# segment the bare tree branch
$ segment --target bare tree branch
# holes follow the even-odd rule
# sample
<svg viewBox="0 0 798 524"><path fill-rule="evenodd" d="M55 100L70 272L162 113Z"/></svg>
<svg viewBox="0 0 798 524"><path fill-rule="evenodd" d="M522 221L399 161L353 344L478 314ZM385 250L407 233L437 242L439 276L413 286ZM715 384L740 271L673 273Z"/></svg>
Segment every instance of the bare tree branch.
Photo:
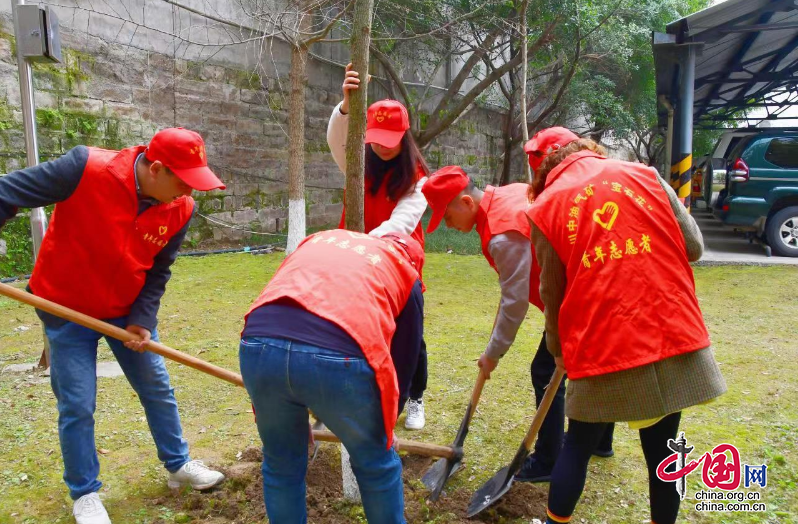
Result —
<svg viewBox="0 0 798 524"><path fill-rule="evenodd" d="M371 47L371 51L384 68L389 77L398 89L409 111L411 110L411 98L409 92L398 71L397 71L389 57L380 50L377 46L372 43ZM411 113L410 115L411 123L415 120L415 115Z"/></svg>
<svg viewBox="0 0 798 524"><path fill-rule="evenodd" d="M570 69L566 75L554 99L547 109L542 112L538 116L530 126L533 130L550 115L557 107L569 85L571 80L576 72L580 57L581 47L581 39L577 39L575 54Z"/></svg>
<svg viewBox="0 0 798 524"><path fill-rule="evenodd" d="M321 30L316 33L310 38L305 41L305 45L309 46L320 41L325 39L325 38L342 17L354 6L354 0L351 0L343 10L337 15Z"/></svg>
<svg viewBox="0 0 798 524"><path fill-rule="evenodd" d="M418 138L419 145L423 147L438 135L460 116L484 90L499 78L510 71L520 63L521 57L520 53L500 67L496 69L474 86L449 110L439 109L432 115L430 124L427 128ZM549 42L554 29L559 25L559 19L550 24L547 28L529 48L530 55L535 53L539 49ZM447 106L453 99L445 97L439 106Z"/></svg>
<svg viewBox="0 0 798 524"><path fill-rule="evenodd" d="M414 40L436 35L444 32L451 27L459 23L473 18L485 7L486 3L483 3L474 10L459 17L455 18L439 27L424 33L415 34L407 36L397 36L376 37L372 38L372 42L387 41L393 42L402 41L407 41ZM348 38L326 40L328 42L349 42Z"/></svg>

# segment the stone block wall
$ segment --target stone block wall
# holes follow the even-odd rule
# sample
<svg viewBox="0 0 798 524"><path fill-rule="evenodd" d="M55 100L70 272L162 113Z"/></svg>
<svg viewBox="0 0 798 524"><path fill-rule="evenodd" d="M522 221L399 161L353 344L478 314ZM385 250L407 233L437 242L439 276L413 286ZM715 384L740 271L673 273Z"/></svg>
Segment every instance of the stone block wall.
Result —
<svg viewBox="0 0 798 524"><path fill-rule="evenodd" d="M225 190L196 195L202 214L240 229L230 229L196 216L192 225L192 241L208 240L266 243L281 241L283 237L252 235L249 231L285 233L288 219L287 141L287 53L281 52L269 75L252 65L252 56L244 56L236 63L236 53L227 53L224 59L193 61L178 55L113 44L69 26L68 20L61 20L65 64L34 66L40 160L54 159L76 145L83 144L116 149L147 142L157 129L178 125L198 131L206 140L209 164L228 186ZM330 112L340 98L343 68L313 60L307 65L310 79L306 94L306 198L309 228L336 225L341 213L344 178L330 156L325 133ZM431 169L457 163L484 185L500 167L502 114L476 107L428 147L425 154ZM0 14L0 174L22 167L25 161L13 27L8 12Z"/></svg>

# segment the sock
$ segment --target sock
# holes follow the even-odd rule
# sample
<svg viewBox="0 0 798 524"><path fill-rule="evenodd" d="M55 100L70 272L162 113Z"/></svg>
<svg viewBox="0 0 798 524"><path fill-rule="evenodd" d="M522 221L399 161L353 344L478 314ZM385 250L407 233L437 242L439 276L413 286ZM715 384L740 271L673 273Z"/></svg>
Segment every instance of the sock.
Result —
<svg viewBox="0 0 798 524"><path fill-rule="evenodd" d="M547 508L547 515L546 524L565 524L570 522L571 517L562 517L554 514L549 510Z"/></svg>

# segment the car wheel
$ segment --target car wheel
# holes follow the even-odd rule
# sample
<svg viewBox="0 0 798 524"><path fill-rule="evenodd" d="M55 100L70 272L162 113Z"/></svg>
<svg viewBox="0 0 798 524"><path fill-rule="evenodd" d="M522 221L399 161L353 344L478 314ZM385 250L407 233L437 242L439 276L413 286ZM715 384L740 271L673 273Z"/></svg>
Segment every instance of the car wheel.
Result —
<svg viewBox="0 0 798 524"><path fill-rule="evenodd" d="M793 206L781 210L774 214L768 221L766 228L766 235L770 246L775 254L779 256L798 257L798 206Z"/></svg>

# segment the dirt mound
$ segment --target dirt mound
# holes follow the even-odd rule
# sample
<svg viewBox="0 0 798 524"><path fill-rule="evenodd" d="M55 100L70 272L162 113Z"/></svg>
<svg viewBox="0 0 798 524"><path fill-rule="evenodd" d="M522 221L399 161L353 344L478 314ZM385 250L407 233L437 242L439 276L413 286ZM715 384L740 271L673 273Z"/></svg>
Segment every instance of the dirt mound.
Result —
<svg viewBox="0 0 798 524"><path fill-rule="evenodd" d="M499 503L472 520L464 518L472 492L462 488L446 493L436 502L426 501L428 492L419 479L433 463L434 459L407 455L402 457L405 492L405 512L408 523L413 524L434 521L442 523L461 524L477 522L504 523L519 519L525 522L545 515L547 487L517 483L502 499ZM205 493L181 491L150 501L152 505L169 507L175 514L174 522L192 522L242 524L265 521L259 448L249 448L240 455L247 460L222 469L227 476L227 481L218 489ZM308 521L313 524L349 524L365 521L361 506L349 504L343 499L340 454L337 446L323 445L314 461L309 465L307 477L307 495Z"/></svg>

